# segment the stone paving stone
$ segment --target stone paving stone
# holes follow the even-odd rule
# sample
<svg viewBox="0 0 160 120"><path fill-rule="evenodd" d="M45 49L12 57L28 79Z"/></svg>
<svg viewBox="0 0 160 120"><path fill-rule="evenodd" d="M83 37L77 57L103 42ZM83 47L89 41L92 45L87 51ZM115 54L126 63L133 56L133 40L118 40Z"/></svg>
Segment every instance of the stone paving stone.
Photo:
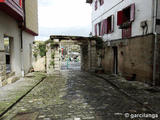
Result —
<svg viewBox="0 0 160 120"><path fill-rule="evenodd" d="M141 82L135 81L128 81L122 77L118 76L109 75L103 74L96 74L99 76L104 78L108 80L114 84L119 87L119 89L123 90L124 91L130 96L132 97L146 106L150 108L158 114L160 114L160 88L158 87L152 87L147 84ZM143 107L142 110L144 111L148 111ZM106 87L105 89L107 89Z"/></svg>
<svg viewBox="0 0 160 120"><path fill-rule="evenodd" d="M30 73L26 75L27 76L23 78L19 78L21 79L12 84L7 85L3 87L0 87L0 114L2 113L13 104L25 94L31 89L39 82L41 81L44 76L45 78L45 74L44 73L40 73L36 72L38 73ZM25 111L25 108L22 108L23 111ZM32 102L31 100L30 102Z"/></svg>
<svg viewBox="0 0 160 120"><path fill-rule="evenodd" d="M22 113L25 108L25 113L29 113L38 112L38 116L35 120L62 120L119 120L125 120L124 113L130 113L134 112L138 113L145 112L143 109L144 107L135 101L130 99L118 91L104 80L94 76L88 73L79 71L62 71L61 73L56 75L48 76L46 80L41 83L34 89L21 101L15 106L4 116L2 120L9 120L14 117L18 113ZM121 113L123 115L115 114L117 113Z"/></svg>

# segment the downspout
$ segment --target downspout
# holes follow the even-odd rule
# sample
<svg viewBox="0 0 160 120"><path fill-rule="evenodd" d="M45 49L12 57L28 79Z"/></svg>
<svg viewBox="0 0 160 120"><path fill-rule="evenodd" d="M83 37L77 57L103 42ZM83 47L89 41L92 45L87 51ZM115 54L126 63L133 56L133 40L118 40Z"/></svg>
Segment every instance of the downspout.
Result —
<svg viewBox="0 0 160 120"><path fill-rule="evenodd" d="M26 26L26 22L25 13L25 0L22 1L23 7L24 17L24 21L22 22L24 22L21 28L20 34L21 36L21 74L23 78L25 73L24 72L24 68L23 55L23 32Z"/></svg>
<svg viewBox="0 0 160 120"><path fill-rule="evenodd" d="M23 56L23 29L22 27L20 31L21 43L21 74L23 78L24 76L24 69Z"/></svg>
<svg viewBox="0 0 160 120"><path fill-rule="evenodd" d="M152 85L155 86L156 84L156 66L157 52L157 38L156 25L157 14L158 2L157 0L154 0L153 7L153 27L154 41L154 52L153 65L153 81Z"/></svg>

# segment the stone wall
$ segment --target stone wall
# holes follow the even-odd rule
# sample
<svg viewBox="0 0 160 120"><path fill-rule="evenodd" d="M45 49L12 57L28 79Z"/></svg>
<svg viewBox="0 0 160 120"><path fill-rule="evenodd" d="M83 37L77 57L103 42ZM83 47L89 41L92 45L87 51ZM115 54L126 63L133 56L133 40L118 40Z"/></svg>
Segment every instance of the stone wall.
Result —
<svg viewBox="0 0 160 120"><path fill-rule="evenodd" d="M155 83L156 85L160 85L160 35L158 35L157 38L157 44L156 57L156 77L155 75L156 78Z"/></svg>
<svg viewBox="0 0 160 120"><path fill-rule="evenodd" d="M93 39L93 41L88 41L88 44L84 45L81 45L81 69L84 71L89 71L94 72L97 66L97 58L96 47L96 43Z"/></svg>
<svg viewBox="0 0 160 120"><path fill-rule="evenodd" d="M131 80L135 78L136 80L151 84L152 83L153 67L153 54L154 36L152 35L148 35L146 36L136 37L124 40L114 41L115 42L111 43L111 46L106 46L104 52L104 57L102 61L102 65L106 73L107 72L113 73L113 64L114 58L113 48L111 47L116 46L117 46L118 50L118 73L123 75L124 76L129 80Z"/></svg>
<svg viewBox="0 0 160 120"><path fill-rule="evenodd" d="M1 49L0 51L0 87L4 86L4 85L8 83L5 81L6 70L5 59L5 51L4 53ZM1 44L1 43L0 42L0 44Z"/></svg>
<svg viewBox="0 0 160 120"><path fill-rule="evenodd" d="M52 48L51 49L51 44L49 44L51 43L47 44L47 48L46 59L46 65L47 71L46 69L47 73L48 74L52 74L56 72L60 71L61 67L60 66L61 62L60 61L60 56L61 58L59 51L59 46Z"/></svg>
<svg viewBox="0 0 160 120"><path fill-rule="evenodd" d="M90 60L89 62L90 66L90 71L95 71L95 69L96 69L98 65L96 64L98 63L97 60L97 56L96 45L96 41L92 40L93 41L90 41L89 47L90 45L88 52L89 55L90 53Z"/></svg>
<svg viewBox="0 0 160 120"><path fill-rule="evenodd" d="M39 72L46 72L46 68L45 65L46 67L46 63L45 60L46 62L46 57L44 57L46 56L42 57L38 55L37 60L34 60L32 64L33 66L34 71Z"/></svg>
<svg viewBox="0 0 160 120"><path fill-rule="evenodd" d="M84 71L88 71L90 67L90 65L88 61L89 61L88 50L88 45L81 45L81 70Z"/></svg>

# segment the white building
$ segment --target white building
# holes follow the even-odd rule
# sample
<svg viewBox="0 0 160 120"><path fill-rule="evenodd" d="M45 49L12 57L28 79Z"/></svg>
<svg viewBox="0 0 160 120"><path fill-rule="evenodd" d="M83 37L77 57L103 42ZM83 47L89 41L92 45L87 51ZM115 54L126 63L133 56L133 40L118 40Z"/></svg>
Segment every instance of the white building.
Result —
<svg viewBox="0 0 160 120"><path fill-rule="evenodd" d="M18 77L22 76L29 71L29 70L32 66L32 44L34 40L36 35L38 35L38 16L37 9L38 11L37 4L37 0L14 0L10 1L6 0L1 0L0 3L0 86L2 86L12 81L7 81L7 78L13 75L17 76Z"/></svg>
<svg viewBox="0 0 160 120"><path fill-rule="evenodd" d="M159 44L156 43L159 42L160 26L160 0L87 0L87 3L90 3L92 7L92 32L93 36L98 36L102 37L104 41L106 46L102 53L102 66L106 72L112 72L117 74L120 73L125 76L129 79L136 79L144 82L156 84L155 81L159 84L160 83L159 76L160 76L159 71L159 61L158 63Z"/></svg>

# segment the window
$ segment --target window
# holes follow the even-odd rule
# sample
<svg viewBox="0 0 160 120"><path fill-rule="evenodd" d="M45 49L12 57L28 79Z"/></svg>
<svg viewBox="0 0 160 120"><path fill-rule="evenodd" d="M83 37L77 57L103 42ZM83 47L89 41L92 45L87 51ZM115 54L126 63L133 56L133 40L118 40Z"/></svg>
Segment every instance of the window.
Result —
<svg viewBox="0 0 160 120"><path fill-rule="evenodd" d="M135 4L133 4L129 6L121 11L118 11L117 16L117 25L122 25L124 23L129 22L133 22L135 18Z"/></svg>
<svg viewBox="0 0 160 120"><path fill-rule="evenodd" d="M104 0L99 0L100 5L103 5L104 4Z"/></svg>
<svg viewBox="0 0 160 120"><path fill-rule="evenodd" d="M98 23L98 32L99 34L97 35L101 36L102 34L102 25L101 27L102 24L100 23L102 22Z"/></svg>
<svg viewBox="0 0 160 120"><path fill-rule="evenodd" d="M97 36L103 36L104 34L108 34L113 32L114 30L114 15L111 15L111 16L104 20L96 24L95 25L95 36L99 35ZM97 30L98 27L98 32Z"/></svg>
<svg viewBox="0 0 160 120"><path fill-rule="evenodd" d="M114 15L111 15L111 16L104 20L103 19L102 25L103 23L102 31L102 35L112 33L114 30Z"/></svg>
<svg viewBox="0 0 160 120"><path fill-rule="evenodd" d="M114 30L114 16L113 15L107 18L107 29L106 33L108 34L113 32Z"/></svg>
<svg viewBox="0 0 160 120"><path fill-rule="evenodd" d="M97 24L95 24L95 36L97 36Z"/></svg>
<svg viewBox="0 0 160 120"><path fill-rule="evenodd" d="M96 11L98 7L97 3L97 0L95 2L95 9Z"/></svg>
<svg viewBox="0 0 160 120"><path fill-rule="evenodd" d="M131 37L132 27L132 23L135 19L135 4L133 4L129 6L121 11L118 11L117 16L117 25L121 27L119 28L122 29L122 38L127 38Z"/></svg>

